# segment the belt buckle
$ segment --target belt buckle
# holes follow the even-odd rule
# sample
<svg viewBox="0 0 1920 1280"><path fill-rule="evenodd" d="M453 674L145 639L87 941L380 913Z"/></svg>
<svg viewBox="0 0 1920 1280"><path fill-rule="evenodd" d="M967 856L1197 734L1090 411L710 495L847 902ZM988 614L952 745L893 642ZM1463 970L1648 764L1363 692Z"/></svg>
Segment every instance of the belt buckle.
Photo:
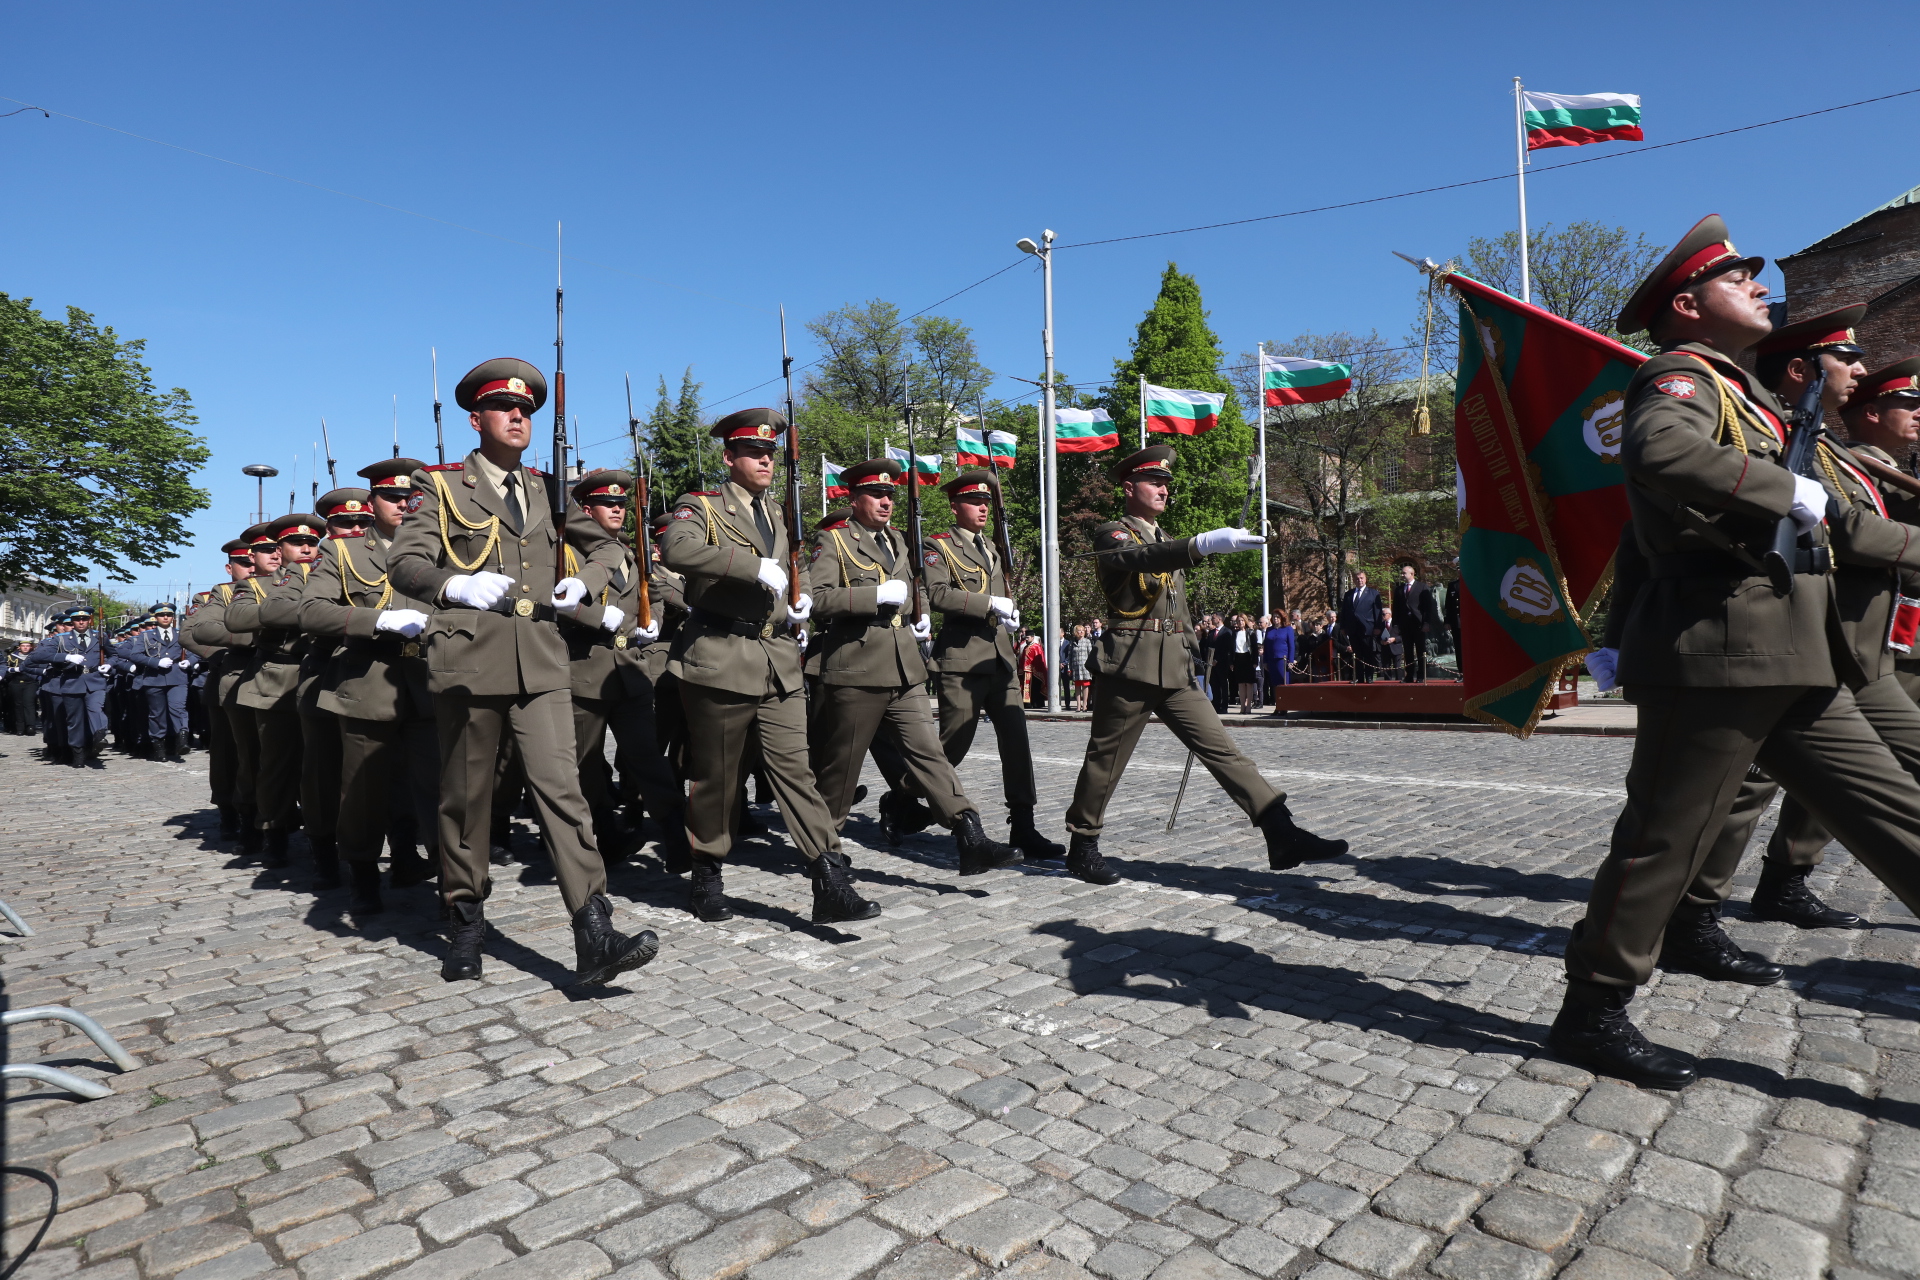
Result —
<svg viewBox="0 0 1920 1280"><path fill-rule="evenodd" d="M770 620L761 625L758 637L762 640L767 640L771 638L775 628L775 624Z"/></svg>
<svg viewBox="0 0 1920 1280"><path fill-rule="evenodd" d="M891 617L890 624L891 628L900 629L903 625L903 621L901 615L897 613Z"/></svg>
<svg viewBox="0 0 1920 1280"><path fill-rule="evenodd" d="M523 598L516 601L514 607L514 615L523 618L530 618L534 612L534 602L528 598Z"/></svg>
<svg viewBox="0 0 1920 1280"><path fill-rule="evenodd" d="M628 646L628 637L624 634L618 634L613 639L613 647L620 650L625 650Z"/></svg>
<svg viewBox="0 0 1920 1280"><path fill-rule="evenodd" d="M416 641L407 641L402 644L400 651L402 658L418 658L421 654L421 645Z"/></svg>

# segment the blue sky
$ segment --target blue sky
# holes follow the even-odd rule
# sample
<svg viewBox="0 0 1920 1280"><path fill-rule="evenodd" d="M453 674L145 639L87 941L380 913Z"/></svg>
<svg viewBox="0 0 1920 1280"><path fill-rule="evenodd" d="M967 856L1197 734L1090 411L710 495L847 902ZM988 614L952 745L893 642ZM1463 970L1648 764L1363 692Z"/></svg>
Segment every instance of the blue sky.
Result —
<svg viewBox="0 0 1920 1280"><path fill-rule="evenodd" d="M643 415L657 377L691 365L720 409L772 401L774 389L727 399L778 373L776 306L786 304L802 361L813 357L799 322L847 302L882 296L913 312L1020 258L1012 242L1052 226L1065 244L1302 208L1501 173L1512 169L1512 75L1543 91L1641 93L1649 142L1676 139L1920 86L1902 59L1861 52L1911 28L1910 5L1860 3L1842 25L1810 26L1805 6L1664 4L1657 24L1589 6L1380 4L1343 9L1287 4L1146 5L1097 4L359 5L14 5L5 96L424 215L412 216L72 121L29 113L0 120L0 155L12 180L0 209L0 288L53 314L76 304L147 345L156 380L191 390L214 457L200 477L215 505L190 523L198 544L167 569L139 571L145 591L215 579L221 542L245 525L254 503L245 463L278 465L281 509L297 454L303 502L319 417L327 416L343 475L389 453L393 395L399 395L402 452L432 458L428 348L439 347L442 391L479 359L513 353L551 367L554 221L566 222L569 400L589 446L624 434L622 374L631 371ZM1197 276L1229 352L1310 329L1406 332L1418 279L1389 249L1441 257L1514 222L1511 181L1350 210L1057 253L1058 366L1079 382L1109 374L1170 258ZM1669 242L1706 211L1725 214L1742 249L1771 256L1799 248L1920 181L1898 162L1920 121L1920 97L1535 178L1529 185L1534 222L1597 218ZM972 325L990 367L1029 378L1039 371L1040 280L1025 263L939 309ZM449 455L464 453L472 434L449 400ZM1544 165L1599 154L1599 147L1539 154ZM618 442L587 448L588 462L613 462Z"/></svg>

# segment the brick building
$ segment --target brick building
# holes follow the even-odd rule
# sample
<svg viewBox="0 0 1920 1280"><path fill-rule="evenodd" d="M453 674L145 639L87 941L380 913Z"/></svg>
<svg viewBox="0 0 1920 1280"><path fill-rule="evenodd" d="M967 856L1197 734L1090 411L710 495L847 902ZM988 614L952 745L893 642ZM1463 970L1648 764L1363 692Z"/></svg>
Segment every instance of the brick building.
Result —
<svg viewBox="0 0 1920 1280"><path fill-rule="evenodd" d="M1920 186L1904 192L1804 249L1776 260L1785 277L1789 318L1801 318L1855 302L1869 302L1869 311L1857 331L1868 353L1868 368L1877 368L1920 352Z"/></svg>

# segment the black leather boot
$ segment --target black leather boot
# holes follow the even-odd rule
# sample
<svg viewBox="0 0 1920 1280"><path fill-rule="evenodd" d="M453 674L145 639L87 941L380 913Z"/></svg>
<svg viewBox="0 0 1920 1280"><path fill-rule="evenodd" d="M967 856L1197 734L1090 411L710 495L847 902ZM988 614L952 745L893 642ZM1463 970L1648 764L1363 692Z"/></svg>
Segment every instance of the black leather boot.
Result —
<svg viewBox="0 0 1920 1280"><path fill-rule="evenodd" d="M264 845L260 856L261 866L270 869L284 869L289 866L288 850L289 832L281 829L264 832Z"/></svg>
<svg viewBox="0 0 1920 1280"><path fill-rule="evenodd" d="M1760 879L1749 903L1749 913L1753 919L1789 923L1800 929L1834 928L1855 929L1865 927L1866 922L1858 915L1829 907L1811 890L1808 881L1812 868L1782 866L1763 860Z"/></svg>
<svg viewBox="0 0 1920 1280"><path fill-rule="evenodd" d="M479 978L482 970L482 951L486 930L482 903L461 901L450 904L449 950L441 969L441 976L448 982Z"/></svg>
<svg viewBox="0 0 1920 1280"><path fill-rule="evenodd" d="M813 881L813 901L812 922L823 924L853 922L875 918L880 914L880 908L875 904L860 898L853 885L850 864L842 852L832 851L821 855L810 864L807 872Z"/></svg>
<svg viewBox="0 0 1920 1280"><path fill-rule="evenodd" d="M331 840L309 838L315 865L316 887L322 889L340 888L343 882L335 842Z"/></svg>
<svg viewBox="0 0 1920 1280"><path fill-rule="evenodd" d="M572 924L576 946L576 971L581 982L589 984L604 983L620 973L640 968L651 961L658 952L658 937L652 930L644 930L631 937L619 933L612 925L612 904L604 894L595 894L573 915Z"/></svg>
<svg viewBox="0 0 1920 1280"><path fill-rule="evenodd" d="M1289 870L1304 863L1334 860L1348 853L1348 842L1320 837L1296 826L1284 801L1275 801L1256 820L1266 837L1270 868L1276 870Z"/></svg>
<svg viewBox="0 0 1920 1280"><path fill-rule="evenodd" d="M1022 863L1024 859L1022 852L1012 846L992 841L985 835L977 811L967 810L958 815L953 830L959 852L959 875L972 876Z"/></svg>
<svg viewBox="0 0 1920 1280"><path fill-rule="evenodd" d="M932 812L927 806L904 792L889 790L881 795L878 805L879 824L890 845L898 846L904 836L925 830L934 820Z"/></svg>
<svg viewBox="0 0 1920 1280"><path fill-rule="evenodd" d="M164 757L167 762L176 763L184 763L184 755L183 740L181 735L169 733L166 738L164 745Z"/></svg>
<svg viewBox="0 0 1920 1280"><path fill-rule="evenodd" d="M1718 906L1695 906L1684 902L1676 910L1665 932L1659 963L1668 972L1687 973L1719 981L1730 981L1759 986L1773 985L1784 976L1785 968L1741 951L1720 926Z"/></svg>
<svg viewBox="0 0 1920 1280"><path fill-rule="evenodd" d="M233 806L218 806L219 832L218 839L223 842L231 842L237 840L240 834L239 813Z"/></svg>
<svg viewBox="0 0 1920 1280"><path fill-rule="evenodd" d="M395 846L390 844L390 885L397 890L424 883L434 878L435 871L434 862L421 854L416 848L410 845Z"/></svg>
<svg viewBox="0 0 1920 1280"><path fill-rule="evenodd" d="M1009 818L1010 824L1009 843L1020 850L1028 860L1063 860L1067 851L1063 846L1044 837L1034 824L1034 805L1009 805Z"/></svg>
<svg viewBox="0 0 1920 1280"><path fill-rule="evenodd" d="M261 851L261 833L257 825L256 810L242 806L238 811L239 825L239 853L246 857L256 857Z"/></svg>
<svg viewBox="0 0 1920 1280"><path fill-rule="evenodd" d="M690 857L691 870L689 911L700 920L712 923L732 919L734 914L725 903L722 864L719 859L696 854Z"/></svg>
<svg viewBox="0 0 1920 1280"><path fill-rule="evenodd" d="M692 868L694 856L686 836L684 825L677 823L664 831L658 843L658 852L665 872L675 875L687 874Z"/></svg>
<svg viewBox="0 0 1920 1280"><path fill-rule="evenodd" d="M490 827L490 863L497 866L512 865L516 860L511 847L512 833L511 821L495 821Z"/></svg>
<svg viewBox="0 0 1920 1280"><path fill-rule="evenodd" d="M1098 885L1111 885L1119 882L1121 876L1109 867L1099 849L1099 837L1076 834L1070 836L1070 847L1066 857L1066 868L1069 873L1088 883Z"/></svg>
<svg viewBox="0 0 1920 1280"><path fill-rule="evenodd" d="M1632 990L1585 982L1570 982L1566 999L1548 1034L1548 1045L1576 1065L1644 1087L1678 1090L1694 1082L1698 1073L1689 1058L1648 1042L1626 1015Z"/></svg>
<svg viewBox="0 0 1920 1280"><path fill-rule="evenodd" d="M356 917L380 914L384 911L378 862L373 861L354 861L349 864L351 881L349 912Z"/></svg>

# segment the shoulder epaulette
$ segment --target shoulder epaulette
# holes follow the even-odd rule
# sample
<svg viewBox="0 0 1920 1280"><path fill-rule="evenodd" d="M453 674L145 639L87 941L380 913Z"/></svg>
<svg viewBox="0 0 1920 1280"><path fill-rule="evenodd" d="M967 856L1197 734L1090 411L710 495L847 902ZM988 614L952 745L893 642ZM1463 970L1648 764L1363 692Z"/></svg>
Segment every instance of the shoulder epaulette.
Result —
<svg viewBox="0 0 1920 1280"><path fill-rule="evenodd" d="M536 468L529 466L524 468L530 474L536 476L542 475L543 473Z"/></svg>
<svg viewBox="0 0 1920 1280"><path fill-rule="evenodd" d="M928 535L932 539L948 539L952 536L949 532L938 532Z"/></svg>
<svg viewBox="0 0 1920 1280"><path fill-rule="evenodd" d="M719 491L693 491L683 495L680 501L684 501L689 498L708 497L716 497L720 496Z"/></svg>
<svg viewBox="0 0 1920 1280"><path fill-rule="evenodd" d="M464 463L440 463L426 466L422 469L428 472L460 471L464 469Z"/></svg>

